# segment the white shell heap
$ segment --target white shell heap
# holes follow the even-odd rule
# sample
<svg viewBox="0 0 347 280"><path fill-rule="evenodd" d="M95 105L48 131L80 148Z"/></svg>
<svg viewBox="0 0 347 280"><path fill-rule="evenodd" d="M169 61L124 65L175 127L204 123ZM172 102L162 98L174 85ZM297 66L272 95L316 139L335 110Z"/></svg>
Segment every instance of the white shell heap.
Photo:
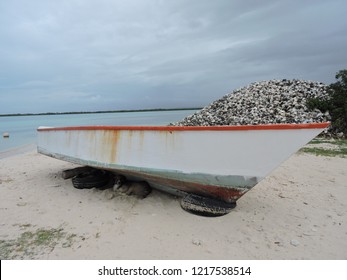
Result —
<svg viewBox="0 0 347 280"><path fill-rule="evenodd" d="M181 126L207 126L230 125L243 125L293 123L318 123L330 121L330 116L328 112L322 112L316 109L312 111L307 108L306 104L307 98L327 97L327 86L318 82L298 80L272 80L268 81L256 82L244 87L236 90L215 101L201 110L172 125Z"/></svg>

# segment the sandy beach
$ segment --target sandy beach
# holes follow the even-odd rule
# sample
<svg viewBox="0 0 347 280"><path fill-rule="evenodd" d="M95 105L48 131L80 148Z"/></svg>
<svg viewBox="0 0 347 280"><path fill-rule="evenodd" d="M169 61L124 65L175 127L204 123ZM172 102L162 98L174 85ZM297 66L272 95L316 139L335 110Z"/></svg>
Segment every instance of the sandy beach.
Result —
<svg viewBox="0 0 347 280"><path fill-rule="evenodd" d="M134 197L118 194L114 198L110 190L80 190L73 188L71 181L62 179L61 172L76 165L50 158L33 151L0 159L0 259L201 259L347 259L347 158L318 156L304 153L295 154L238 201L238 205L230 214L216 218L201 217L190 214L180 209L179 198L154 190L147 198L140 200Z"/></svg>

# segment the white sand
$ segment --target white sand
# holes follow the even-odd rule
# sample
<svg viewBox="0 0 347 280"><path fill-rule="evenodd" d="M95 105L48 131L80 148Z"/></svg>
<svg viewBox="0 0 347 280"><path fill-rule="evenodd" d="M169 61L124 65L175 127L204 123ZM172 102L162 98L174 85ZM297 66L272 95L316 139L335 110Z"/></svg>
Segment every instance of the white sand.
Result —
<svg viewBox="0 0 347 280"><path fill-rule="evenodd" d="M253 189L240 199L237 206L230 214L216 218L199 217L185 212L180 208L179 199L164 193L153 191L145 200L139 200L134 197L120 196L109 199L109 191L81 190L73 188L70 180L63 180L60 175L61 170L70 168L75 165L31 152L26 154L0 159L0 251L0 257L32 259L347 259L347 158L332 158L303 154L297 154L293 156ZM40 229L49 230L60 229L60 237L42 246L32 242L33 238L24 241L24 232L37 234Z"/></svg>

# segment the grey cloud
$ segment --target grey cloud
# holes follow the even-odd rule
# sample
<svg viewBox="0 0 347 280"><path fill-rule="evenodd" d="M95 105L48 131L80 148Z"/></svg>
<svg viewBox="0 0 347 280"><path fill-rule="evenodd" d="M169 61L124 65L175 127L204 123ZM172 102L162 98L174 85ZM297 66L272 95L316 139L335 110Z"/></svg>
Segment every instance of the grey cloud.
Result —
<svg viewBox="0 0 347 280"><path fill-rule="evenodd" d="M98 1L65 0L61 1L45 1L41 0L25 1L14 0L0 2L0 99L2 104L0 113L31 111L100 110L152 107L202 106L240 86L259 80L278 78L298 78L332 82L336 71L346 68L347 30L347 21L344 15L347 5L345 1L339 0L326 1L252 0L244 1L220 0L216 1L202 0L197 1L163 0L141 1L137 0L121 1L106 0Z"/></svg>

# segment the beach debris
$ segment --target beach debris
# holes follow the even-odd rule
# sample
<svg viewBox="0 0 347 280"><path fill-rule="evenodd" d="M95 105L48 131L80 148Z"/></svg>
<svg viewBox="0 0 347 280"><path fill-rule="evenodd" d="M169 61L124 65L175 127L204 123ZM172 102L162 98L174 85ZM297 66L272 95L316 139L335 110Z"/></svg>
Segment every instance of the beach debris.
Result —
<svg viewBox="0 0 347 280"><path fill-rule="evenodd" d="M14 181L14 179L8 177L6 178L0 179L0 184L5 183L9 183Z"/></svg>
<svg viewBox="0 0 347 280"><path fill-rule="evenodd" d="M200 110L178 122L169 124L176 126L208 126L245 125L295 123L318 123L330 121L330 116L328 112L322 112L317 109L312 111L307 108L306 102L309 98L326 97L328 94L326 85L318 82L292 79L294 80L272 80L253 83L249 85L233 91Z"/></svg>
<svg viewBox="0 0 347 280"><path fill-rule="evenodd" d="M192 244L198 246L202 246L203 242L201 240L197 239L192 239Z"/></svg>
<svg viewBox="0 0 347 280"><path fill-rule="evenodd" d="M151 188L149 184L145 181L134 181L126 180L118 187L118 191L127 195L133 195L137 197L138 198L142 199L146 197L150 194L152 189Z"/></svg>
<svg viewBox="0 0 347 280"><path fill-rule="evenodd" d="M300 245L300 242L298 240L294 239L293 238L290 242L291 245L296 247Z"/></svg>
<svg viewBox="0 0 347 280"><path fill-rule="evenodd" d="M61 185L59 184L54 184L56 185L52 185L48 186L54 188L61 187Z"/></svg>
<svg viewBox="0 0 347 280"><path fill-rule="evenodd" d="M106 200L110 200L114 198L115 196L115 191L114 193L113 189L108 189L104 191L104 196Z"/></svg>
<svg viewBox="0 0 347 280"><path fill-rule="evenodd" d="M3 134L3 138L9 138L10 136L11 135L7 132L4 132Z"/></svg>
<svg viewBox="0 0 347 280"><path fill-rule="evenodd" d="M18 206L23 207L21 206L25 206L28 204L25 202L20 202L16 204Z"/></svg>

